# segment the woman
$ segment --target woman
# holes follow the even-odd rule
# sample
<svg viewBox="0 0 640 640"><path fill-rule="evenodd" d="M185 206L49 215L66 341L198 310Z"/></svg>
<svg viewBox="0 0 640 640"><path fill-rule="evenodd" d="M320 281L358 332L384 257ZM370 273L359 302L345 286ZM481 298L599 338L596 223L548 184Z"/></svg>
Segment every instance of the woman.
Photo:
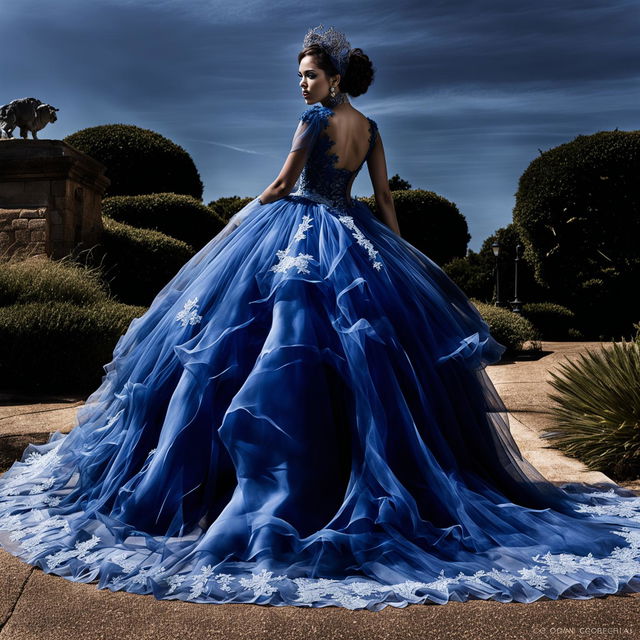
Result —
<svg viewBox="0 0 640 640"><path fill-rule="evenodd" d="M401 237L389 191L382 139L376 123L353 108L348 97L364 93L374 77L370 59L339 32L317 28L308 31L298 60L301 92L309 105L300 118L286 162L274 183L231 218L225 228L179 270L117 344L100 386L78 411L74 429L66 435L56 431L45 445L31 445L0 481L0 544L23 560L74 581L97 581L99 587L205 603L233 602L374 609L475 598L528 602L543 598L579 598L640 589L640 499L614 485L602 487L569 484L556 488L523 459L509 432L506 409L483 369L505 351L469 300L436 264ZM349 194L354 177L366 161L382 219Z"/></svg>

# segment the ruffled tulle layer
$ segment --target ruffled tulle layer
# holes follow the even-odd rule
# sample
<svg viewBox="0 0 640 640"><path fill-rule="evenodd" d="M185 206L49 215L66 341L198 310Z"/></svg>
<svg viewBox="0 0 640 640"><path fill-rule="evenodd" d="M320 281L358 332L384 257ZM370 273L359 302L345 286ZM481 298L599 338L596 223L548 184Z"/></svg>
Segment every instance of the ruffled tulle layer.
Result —
<svg viewBox="0 0 640 640"><path fill-rule="evenodd" d="M166 284L143 316L134 320L117 344L100 386L78 410L74 429L66 435L56 431L45 445L31 445L0 480L0 545L27 562L74 581L98 581L98 587L190 601L369 608L476 598L528 602L544 597L582 598L640 589L640 499L614 485L550 484L523 458L510 433L506 410L483 368L504 353L473 305L437 265L375 218L362 202L343 212L299 195L264 205L252 201Z"/></svg>

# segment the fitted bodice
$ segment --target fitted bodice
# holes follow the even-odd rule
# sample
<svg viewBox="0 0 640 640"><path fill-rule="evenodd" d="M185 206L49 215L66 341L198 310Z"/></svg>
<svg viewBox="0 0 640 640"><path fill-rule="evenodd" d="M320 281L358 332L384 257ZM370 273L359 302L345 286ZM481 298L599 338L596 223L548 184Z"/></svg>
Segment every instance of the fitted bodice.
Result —
<svg viewBox="0 0 640 640"><path fill-rule="evenodd" d="M350 195L351 186L355 178L372 151L376 139L377 125L373 119L367 117L369 124L369 146L365 155L357 169L353 170L336 166L339 161L337 154L333 153L331 149L335 143L329 136L325 130L329 123L329 118L334 115L333 110L319 103L305 111L299 119L303 122L309 122L311 126L316 126L318 130L306 161L297 183L297 188L289 195L306 197L312 200L343 210L350 208L353 204Z"/></svg>

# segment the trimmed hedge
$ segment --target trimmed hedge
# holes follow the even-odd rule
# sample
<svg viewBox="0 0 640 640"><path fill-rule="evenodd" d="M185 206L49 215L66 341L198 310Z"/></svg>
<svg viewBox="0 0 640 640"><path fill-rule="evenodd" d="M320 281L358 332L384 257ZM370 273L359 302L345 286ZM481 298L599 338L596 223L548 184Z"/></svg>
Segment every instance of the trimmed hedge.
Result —
<svg viewBox="0 0 640 640"><path fill-rule="evenodd" d="M211 208L225 223L228 222L231 217L255 198L253 197L245 197L234 196L230 197L222 197L216 200L210 202L207 206Z"/></svg>
<svg viewBox="0 0 640 640"><path fill-rule="evenodd" d="M75 259L94 267L100 267L112 294L122 302L137 305L149 305L162 288L196 252L190 245L157 231L141 229L104 217L104 229L99 243L81 257Z"/></svg>
<svg viewBox="0 0 640 640"><path fill-rule="evenodd" d="M131 195L171 192L189 195L202 201L203 185L198 172L192 159L185 149L156 132L133 125L121 124L108 124L83 129L67 136L63 140L106 166L106 176L112 181L104 196Z"/></svg>
<svg viewBox="0 0 640 640"><path fill-rule="evenodd" d="M530 321L520 315L502 307L497 307L472 298L471 300L489 326L492 336L499 342L507 347L506 355L514 355L523 349L524 343L528 341L533 342L539 340L539 333Z"/></svg>
<svg viewBox="0 0 640 640"><path fill-rule="evenodd" d="M84 306L79 306L70 302L54 301L33 302L0 307L0 349L2 356L0 363L0 387L14 391L79 392L90 392L98 386L105 374L104 365L112 360L113 351L118 340L125 332L133 319L142 315L147 307L132 306L108 300Z"/></svg>
<svg viewBox="0 0 640 640"><path fill-rule="evenodd" d="M136 196L113 196L102 200L102 212L104 216L131 226L158 231L188 244L196 250L200 249L214 236L222 230L226 222L217 212L193 197L174 193L156 193Z"/></svg>
<svg viewBox="0 0 640 640"><path fill-rule="evenodd" d="M548 340L566 340L570 338L570 330L575 321L575 315L570 309L558 304L547 302L529 303L522 305L522 315L530 321L538 331L541 339Z"/></svg>

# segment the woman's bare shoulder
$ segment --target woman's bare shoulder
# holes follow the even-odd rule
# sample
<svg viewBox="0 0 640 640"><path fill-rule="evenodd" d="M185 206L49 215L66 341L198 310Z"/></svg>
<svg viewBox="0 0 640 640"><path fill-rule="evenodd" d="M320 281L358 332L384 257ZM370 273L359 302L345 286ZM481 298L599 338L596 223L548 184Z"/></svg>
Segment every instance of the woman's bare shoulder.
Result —
<svg viewBox="0 0 640 640"><path fill-rule="evenodd" d="M353 106L348 107L350 108L338 109L334 109L334 115L339 115L345 121L350 121L351 123L355 123L361 121L367 122L369 119L367 116Z"/></svg>

